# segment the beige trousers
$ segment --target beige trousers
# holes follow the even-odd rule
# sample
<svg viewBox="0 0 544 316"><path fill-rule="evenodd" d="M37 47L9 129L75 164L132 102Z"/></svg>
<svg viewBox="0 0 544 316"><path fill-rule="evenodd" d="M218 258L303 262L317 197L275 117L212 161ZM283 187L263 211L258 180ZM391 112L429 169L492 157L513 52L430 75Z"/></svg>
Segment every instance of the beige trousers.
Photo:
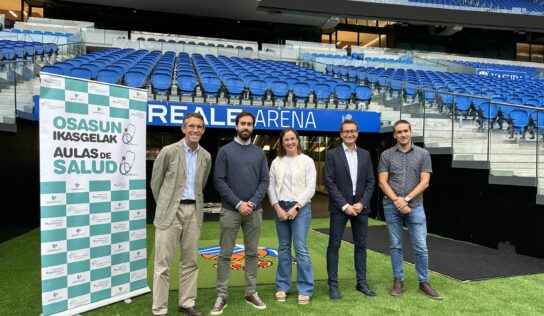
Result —
<svg viewBox="0 0 544 316"><path fill-rule="evenodd" d="M202 222L196 213L196 209L195 204L180 204L173 222L169 227L163 230L157 229L155 233L155 251L153 285L153 299L152 312L154 315L165 314L168 312L168 300L170 269L178 242L181 248L179 275L179 306L184 307L191 307L195 305L197 290L198 267L196 259L197 253L197 245L200 234Z"/></svg>

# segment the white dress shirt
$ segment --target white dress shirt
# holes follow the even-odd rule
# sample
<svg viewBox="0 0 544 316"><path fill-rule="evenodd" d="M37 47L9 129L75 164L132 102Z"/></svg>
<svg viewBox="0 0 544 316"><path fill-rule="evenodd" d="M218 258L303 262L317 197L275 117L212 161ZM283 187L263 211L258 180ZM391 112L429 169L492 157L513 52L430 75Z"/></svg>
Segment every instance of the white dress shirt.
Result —
<svg viewBox="0 0 544 316"><path fill-rule="evenodd" d="M356 193L357 174L358 166L357 151L357 147L355 146L353 150L351 150L344 144L346 143L342 143L342 144L344 151L347 160L350 173L350 177L352 181L352 187L353 195L357 194ZM348 203L341 208L344 212L345 210L350 204Z"/></svg>

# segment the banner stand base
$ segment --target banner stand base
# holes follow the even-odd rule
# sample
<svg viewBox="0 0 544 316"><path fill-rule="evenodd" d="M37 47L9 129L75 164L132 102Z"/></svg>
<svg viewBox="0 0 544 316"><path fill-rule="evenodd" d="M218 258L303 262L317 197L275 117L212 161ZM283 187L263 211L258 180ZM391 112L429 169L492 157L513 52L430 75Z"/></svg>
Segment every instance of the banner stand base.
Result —
<svg viewBox="0 0 544 316"><path fill-rule="evenodd" d="M53 314L50 316L75 316L87 311L99 308L108 305L121 301L125 301L126 304L128 301L132 302L131 298L137 296L151 292L151 289L148 287L135 290L128 293L122 294L99 301L86 305L76 308L64 311L59 313ZM41 316L44 314L39 314Z"/></svg>

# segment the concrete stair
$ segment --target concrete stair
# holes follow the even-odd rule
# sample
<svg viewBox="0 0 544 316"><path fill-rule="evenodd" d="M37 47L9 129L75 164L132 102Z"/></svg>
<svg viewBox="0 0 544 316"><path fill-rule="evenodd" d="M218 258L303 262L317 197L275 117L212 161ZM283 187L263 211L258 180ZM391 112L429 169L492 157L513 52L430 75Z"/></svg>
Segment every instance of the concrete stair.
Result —
<svg viewBox="0 0 544 316"><path fill-rule="evenodd" d="M0 89L0 118L6 116L11 117L15 117L15 103L17 107L17 110L25 112L32 113L34 104L33 96L35 93L36 81L34 80L28 81L18 82L16 87L12 85ZM38 82L38 90L39 88L39 80Z"/></svg>

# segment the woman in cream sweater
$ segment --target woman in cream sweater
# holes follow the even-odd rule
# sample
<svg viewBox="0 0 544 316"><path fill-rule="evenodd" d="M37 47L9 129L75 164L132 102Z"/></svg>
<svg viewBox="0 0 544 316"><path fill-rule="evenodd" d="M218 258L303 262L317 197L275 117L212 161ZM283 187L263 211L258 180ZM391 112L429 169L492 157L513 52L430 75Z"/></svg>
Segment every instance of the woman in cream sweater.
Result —
<svg viewBox="0 0 544 316"><path fill-rule="evenodd" d="M308 156L302 153L298 132L292 128L288 128L281 131L277 158L272 162L270 172L270 182L268 193L274 212L275 221L279 244L278 259L278 265L276 277L276 299L280 302L284 302L290 290L292 269L291 245L294 244L297 276L298 304L308 304L313 293L314 286L312 265L306 241L311 218L310 200L315 195L316 179L316 170L313 160Z"/></svg>

